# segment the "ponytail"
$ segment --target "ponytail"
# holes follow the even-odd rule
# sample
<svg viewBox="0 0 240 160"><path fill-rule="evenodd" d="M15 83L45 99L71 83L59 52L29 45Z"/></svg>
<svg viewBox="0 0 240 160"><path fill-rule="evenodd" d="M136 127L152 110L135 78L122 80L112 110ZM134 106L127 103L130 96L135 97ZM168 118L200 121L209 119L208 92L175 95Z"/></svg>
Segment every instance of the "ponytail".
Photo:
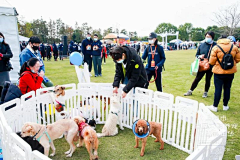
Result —
<svg viewBox="0 0 240 160"><path fill-rule="evenodd" d="M21 75L24 71L27 71L27 68L35 66L35 65L39 60L36 58L32 58L27 61L25 62L24 63L21 68L20 71L20 77Z"/></svg>

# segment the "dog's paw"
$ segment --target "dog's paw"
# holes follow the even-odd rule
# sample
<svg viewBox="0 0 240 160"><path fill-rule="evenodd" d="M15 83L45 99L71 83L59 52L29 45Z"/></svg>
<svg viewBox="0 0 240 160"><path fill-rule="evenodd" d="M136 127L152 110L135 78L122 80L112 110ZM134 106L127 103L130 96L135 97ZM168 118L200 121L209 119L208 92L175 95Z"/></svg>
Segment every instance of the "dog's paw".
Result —
<svg viewBox="0 0 240 160"><path fill-rule="evenodd" d="M134 148L138 148L137 144L136 146L135 144Z"/></svg>
<svg viewBox="0 0 240 160"><path fill-rule="evenodd" d="M68 150L70 151L66 151L65 154L67 155L72 151Z"/></svg>
<svg viewBox="0 0 240 160"><path fill-rule="evenodd" d="M78 148L84 146L82 145L78 144L76 145Z"/></svg>
<svg viewBox="0 0 240 160"><path fill-rule="evenodd" d="M143 157L144 155L144 153L141 153L140 156Z"/></svg>
<svg viewBox="0 0 240 160"><path fill-rule="evenodd" d="M67 158L72 157L72 154L69 154L66 156Z"/></svg>
<svg viewBox="0 0 240 160"><path fill-rule="evenodd" d="M159 142L159 140L157 139L153 142Z"/></svg>
<svg viewBox="0 0 240 160"><path fill-rule="evenodd" d="M52 157L55 156L55 153L53 153L49 155Z"/></svg>
<svg viewBox="0 0 240 160"><path fill-rule="evenodd" d="M119 128L122 130L124 130L124 128L122 127Z"/></svg>
<svg viewBox="0 0 240 160"><path fill-rule="evenodd" d="M161 147L160 146L160 150L163 150L165 148Z"/></svg>

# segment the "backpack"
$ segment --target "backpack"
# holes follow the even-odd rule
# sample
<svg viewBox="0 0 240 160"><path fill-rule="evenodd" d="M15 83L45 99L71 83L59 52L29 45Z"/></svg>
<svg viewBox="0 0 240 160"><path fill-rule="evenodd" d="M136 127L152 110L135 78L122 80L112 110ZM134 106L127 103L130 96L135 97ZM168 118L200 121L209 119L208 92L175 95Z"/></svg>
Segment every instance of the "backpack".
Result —
<svg viewBox="0 0 240 160"><path fill-rule="evenodd" d="M227 70L232 69L234 65L234 60L232 54L231 56L232 47L233 49L233 44L232 44L230 49L227 53L218 45L217 45L224 54L223 59L222 57L222 61L221 63L219 59L217 55L217 59L222 69Z"/></svg>
<svg viewBox="0 0 240 160"><path fill-rule="evenodd" d="M157 51L160 55L161 50L160 52L160 47L158 45L157 50ZM149 52L150 46L149 44L146 48L147 52L148 50ZM163 63L162 69L165 71L165 68Z"/></svg>

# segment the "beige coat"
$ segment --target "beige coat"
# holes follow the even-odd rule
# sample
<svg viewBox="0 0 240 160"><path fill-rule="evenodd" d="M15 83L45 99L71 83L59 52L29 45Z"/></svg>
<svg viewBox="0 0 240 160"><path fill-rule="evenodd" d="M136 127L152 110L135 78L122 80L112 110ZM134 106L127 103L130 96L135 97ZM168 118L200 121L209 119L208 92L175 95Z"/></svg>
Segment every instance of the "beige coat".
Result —
<svg viewBox="0 0 240 160"><path fill-rule="evenodd" d="M217 59L217 56L220 62L221 62L224 55L224 54L218 46L217 45L213 47L210 58L209 63L214 66L212 70L213 73L218 74L232 74L237 72L237 68L236 64L240 61L240 53L238 48L234 45L232 49L231 54L233 56L234 60L234 65L232 69L226 70L222 69ZM217 41L217 44L226 52L228 52L230 50L231 46L230 40L228 39L221 39Z"/></svg>

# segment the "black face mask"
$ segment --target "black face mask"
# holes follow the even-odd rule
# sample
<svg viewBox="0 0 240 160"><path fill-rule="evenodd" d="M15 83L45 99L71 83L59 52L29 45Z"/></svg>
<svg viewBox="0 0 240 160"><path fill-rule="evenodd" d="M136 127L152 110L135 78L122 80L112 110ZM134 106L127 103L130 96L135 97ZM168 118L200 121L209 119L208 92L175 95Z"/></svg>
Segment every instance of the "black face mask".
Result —
<svg viewBox="0 0 240 160"><path fill-rule="evenodd" d="M34 46L32 47L34 51L40 50L39 49L39 47L37 46L32 45Z"/></svg>

